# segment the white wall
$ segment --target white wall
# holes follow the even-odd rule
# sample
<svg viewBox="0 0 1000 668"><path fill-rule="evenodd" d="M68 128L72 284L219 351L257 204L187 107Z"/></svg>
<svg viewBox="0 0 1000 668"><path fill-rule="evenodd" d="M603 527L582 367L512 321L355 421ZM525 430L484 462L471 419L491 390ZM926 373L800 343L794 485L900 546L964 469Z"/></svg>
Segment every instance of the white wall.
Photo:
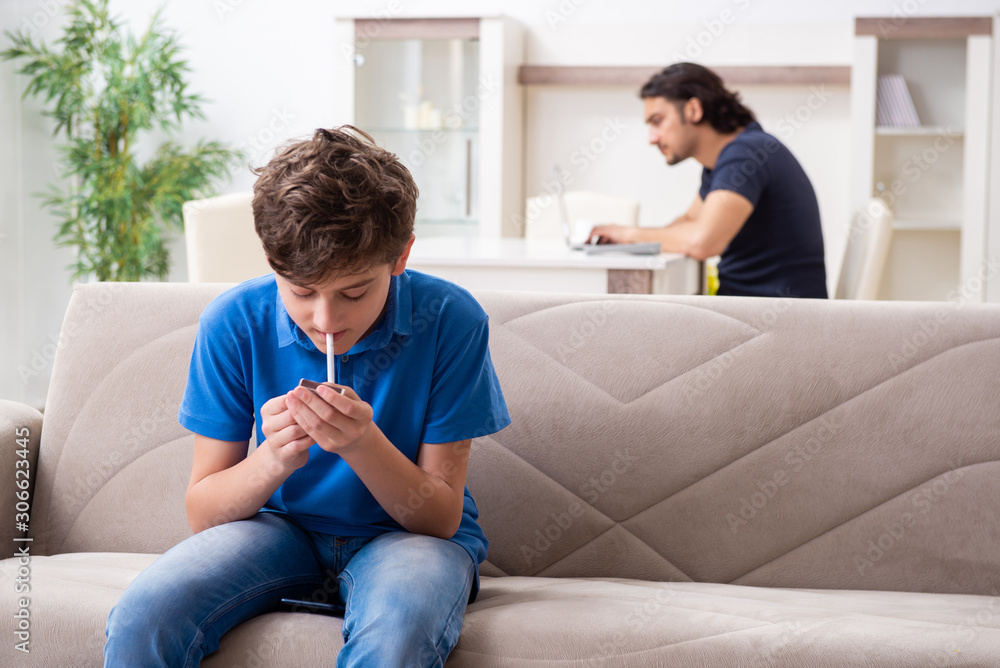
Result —
<svg viewBox="0 0 1000 668"><path fill-rule="evenodd" d="M190 89L209 98L206 121L189 123L180 139L189 142L201 137L224 140L246 149L255 165L263 161L278 142L339 122L332 114L338 89L328 63L341 56L330 34L334 15L452 16L506 13L526 25L529 64L667 64L680 56L711 64L849 64L854 15L992 14L1000 10L1000 0L948 4L926 0L871 0L834 3L810 3L788 0L722 0L700 3L623 0L514 0L484 2L449 0L363 0L328 2L321 0L175 0L164 5L163 21L180 32L191 67ZM54 345L71 289L67 270L72 252L52 245L56 223L33 196L57 177L58 160L52 148L51 125L37 99L19 100L25 84L11 63L0 63L0 356L0 398L43 404ZM556 160L569 167L572 152L598 135L610 118L626 124L622 133L579 178L581 185L636 196L642 201L644 225L665 222L690 203L697 180L696 164L665 168L659 155L646 145L640 105L632 89L581 90L537 87L527 91L524 192L535 195ZM814 180L823 213L831 271L843 245L838 229L847 213L849 171L848 90L840 87L786 140ZM0 4L0 28L28 28L49 42L58 37L63 0L3 0ZM768 129L808 101L809 88L747 88L741 92ZM112 10L141 32L162 0L112 0ZM185 276L182 244L173 243L173 281ZM224 191L249 189L253 176L243 168ZM0 36L0 50L10 43Z"/></svg>

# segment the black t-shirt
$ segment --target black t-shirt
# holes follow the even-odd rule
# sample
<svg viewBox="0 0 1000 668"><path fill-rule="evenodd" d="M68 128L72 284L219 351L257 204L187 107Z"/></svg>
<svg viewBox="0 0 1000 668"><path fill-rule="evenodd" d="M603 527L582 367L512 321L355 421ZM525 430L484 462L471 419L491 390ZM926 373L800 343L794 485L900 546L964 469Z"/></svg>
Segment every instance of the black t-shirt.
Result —
<svg viewBox="0 0 1000 668"><path fill-rule="evenodd" d="M758 122L752 122L722 150L714 168L703 170L700 196L704 199L711 191L723 189L738 193L750 201L754 208L749 218L721 255L719 266L720 294L757 296L827 298L823 239L818 204L812 185L798 161L778 139L763 131Z"/></svg>

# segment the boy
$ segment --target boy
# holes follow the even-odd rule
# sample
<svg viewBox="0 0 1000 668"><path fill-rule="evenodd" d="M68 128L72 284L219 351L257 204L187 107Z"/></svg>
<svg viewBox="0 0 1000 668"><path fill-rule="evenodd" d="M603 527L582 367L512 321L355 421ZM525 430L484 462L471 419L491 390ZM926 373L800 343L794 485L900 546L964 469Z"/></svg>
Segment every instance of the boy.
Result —
<svg viewBox="0 0 1000 668"><path fill-rule="evenodd" d="M186 500L187 517L196 535L173 547L134 580L108 618L105 666L197 666L230 627L281 606L281 598L324 600L329 594L344 607L343 647L336 660L338 666L441 666L457 642L466 605L478 594L478 566L486 557L487 541L476 521L479 512L464 485L471 438L501 430L510 420L489 355L487 315L467 292L443 280L406 270L418 194L408 170L361 131L345 126L284 147L258 174L253 201L255 224L274 274L248 281L219 296L202 314L178 421L195 433L194 460ZM326 334L333 336L339 390L321 385L315 393L297 385L300 378L326 378ZM256 419L258 447L248 454L248 439Z"/></svg>

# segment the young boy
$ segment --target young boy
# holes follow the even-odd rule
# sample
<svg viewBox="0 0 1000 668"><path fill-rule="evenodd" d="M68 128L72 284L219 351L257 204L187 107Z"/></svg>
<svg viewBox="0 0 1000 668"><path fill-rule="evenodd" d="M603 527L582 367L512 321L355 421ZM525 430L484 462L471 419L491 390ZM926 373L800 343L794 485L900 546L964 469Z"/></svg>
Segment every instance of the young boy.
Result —
<svg viewBox="0 0 1000 668"><path fill-rule="evenodd" d="M186 496L187 518L196 535L173 547L134 580L108 618L106 667L198 666L229 629L254 616L282 608L281 599L333 600L345 608L339 666L441 666L457 642L466 605L478 592L478 566L486 557L487 541L476 521L479 513L465 485L471 438L501 430L511 421L489 356L487 315L468 293L447 281L407 270L418 191L407 169L355 128L316 131L312 138L285 146L258 174L253 201L255 224L274 274L247 281L216 298L201 317L178 421L195 433L193 468ZM332 333L339 391L322 385L316 393L297 386L300 379L326 379L326 335ZM248 454L248 441L256 420L258 446Z"/></svg>

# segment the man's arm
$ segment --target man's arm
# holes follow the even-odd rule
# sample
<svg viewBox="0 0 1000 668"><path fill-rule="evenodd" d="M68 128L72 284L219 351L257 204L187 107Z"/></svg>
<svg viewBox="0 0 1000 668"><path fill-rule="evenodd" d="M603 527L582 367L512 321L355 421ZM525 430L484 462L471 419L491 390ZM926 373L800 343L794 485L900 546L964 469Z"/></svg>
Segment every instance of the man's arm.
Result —
<svg viewBox="0 0 1000 668"><path fill-rule="evenodd" d="M688 221L697 219L697 218L700 213L704 203L703 199L697 194L691 205L687 211L671 223L671 225L682 221Z"/></svg>
<svg viewBox="0 0 1000 668"><path fill-rule="evenodd" d="M742 227L753 211L753 206L750 201L738 193L721 189L710 192L703 202L698 196L688 212L666 227L658 228L649 228L614 225L597 226L591 232L591 237L596 234L603 243L660 242L664 252L679 252L701 260L721 254Z"/></svg>
<svg viewBox="0 0 1000 668"><path fill-rule="evenodd" d="M416 465L390 442L373 421L373 409L349 388L344 395L321 385L315 394L303 388L294 389L288 400L289 412L310 437L323 449L341 456L358 476L386 512L409 532L449 539L456 533L462 518L465 483L471 440L440 444L421 443Z"/></svg>

